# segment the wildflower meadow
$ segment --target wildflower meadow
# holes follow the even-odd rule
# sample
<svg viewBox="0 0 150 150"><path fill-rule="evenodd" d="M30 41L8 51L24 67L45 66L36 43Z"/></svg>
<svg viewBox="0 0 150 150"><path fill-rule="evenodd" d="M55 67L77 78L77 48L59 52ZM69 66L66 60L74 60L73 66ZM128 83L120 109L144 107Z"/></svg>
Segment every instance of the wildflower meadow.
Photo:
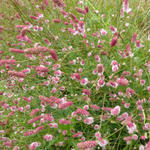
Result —
<svg viewBox="0 0 150 150"><path fill-rule="evenodd" d="M0 0L0 150L150 150L150 0Z"/></svg>

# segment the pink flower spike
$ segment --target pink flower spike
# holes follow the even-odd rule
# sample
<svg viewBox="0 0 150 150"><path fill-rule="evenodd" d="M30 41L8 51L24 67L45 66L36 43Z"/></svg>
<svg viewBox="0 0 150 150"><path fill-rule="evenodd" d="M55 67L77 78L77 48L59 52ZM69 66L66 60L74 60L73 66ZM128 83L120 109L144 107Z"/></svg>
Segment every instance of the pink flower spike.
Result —
<svg viewBox="0 0 150 150"><path fill-rule="evenodd" d="M131 8L129 8L129 4L128 0L124 0L123 3L123 11L127 13L129 13L131 10Z"/></svg>
<svg viewBox="0 0 150 150"><path fill-rule="evenodd" d="M77 146L80 150L91 149L95 148L97 146L97 142L95 141L86 141L84 142L78 143Z"/></svg>
<svg viewBox="0 0 150 150"><path fill-rule="evenodd" d="M111 115L115 116L119 114L120 112L120 106L117 106L112 109L111 110Z"/></svg>

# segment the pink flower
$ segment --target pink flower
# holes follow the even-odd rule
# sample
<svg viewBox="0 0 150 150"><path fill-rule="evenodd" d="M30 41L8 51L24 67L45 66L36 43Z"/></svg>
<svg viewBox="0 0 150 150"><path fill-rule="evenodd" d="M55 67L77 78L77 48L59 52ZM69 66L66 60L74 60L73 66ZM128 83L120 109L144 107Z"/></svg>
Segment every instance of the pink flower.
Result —
<svg viewBox="0 0 150 150"><path fill-rule="evenodd" d="M80 80L80 84L83 85L85 85L89 83L88 78L84 78Z"/></svg>
<svg viewBox="0 0 150 150"><path fill-rule="evenodd" d="M72 136L73 138L80 137L84 134L82 132L78 132L73 135Z"/></svg>
<svg viewBox="0 0 150 150"><path fill-rule="evenodd" d="M111 115L115 116L119 114L120 112L120 106L117 106L112 109L111 110Z"/></svg>
<svg viewBox="0 0 150 150"><path fill-rule="evenodd" d="M150 94L150 86L148 86L147 89Z"/></svg>
<svg viewBox="0 0 150 150"><path fill-rule="evenodd" d="M37 147L41 145L39 142L35 142L31 143L29 147L30 149L31 150L35 150L36 148Z"/></svg>
<svg viewBox="0 0 150 150"><path fill-rule="evenodd" d="M53 138L54 137L50 134L46 134L46 135L42 137L47 141L51 141Z"/></svg>
<svg viewBox="0 0 150 150"><path fill-rule="evenodd" d="M97 72L101 74L103 74L104 70L104 68L102 64L98 64L97 67Z"/></svg>
<svg viewBox="0 0 150 150"><path fill-rule="evenodd" d="M137 33L134 33L134 34L131 41L133 44L135 42L137 37Z"/></svg>
<svg viewBox="0 0 150 150"><path fill-rule="evenodd" d="M54 19L53 21L56 23L60 23L62 21L59 19Z"/></svg>
<svg viewBox="0 0 150 150"><path fill-rule="evenodd" d="M53 49L52 49L49 51L52 58L56 61L58 60L58 59L57 55Z"/></svg>
<svg viewBox="0 0 150 150"><path fill-rule="evenodd" d="M135 134L133 134L132 137L133 140L137 140L138 138L139 137Z"/></svg>
<svg viewBox="0 0 150 150"><path fill-rule="evenodd" d="M136 130L137 132L137 128L135 123L129 122L128 122L126 127L127 127L129 135L130 134L133 134Z"/></svg>
<svg viewBox="0 0 150 150"><path fill-rule="evenodd" d="M80 8L76 7L75 10L80 13L82 14L86 14L87 13L86 10L84 10Z"/></svg>
<svg viewBox="0 0 150 150"><path fill-rule="evenodd" d="M114 36L110 44L111 48L112 47L116 45L118 40L118 36Z"/></svg>
<svg viewBox="0 0 150 150"><path fill-rule="evenodd" d="M84 150L94 148L97 146L97 142L95 141L86 141L84 142L78 143L77 146L78 148Z"/></svg>
<svg viewBox="0 0 150 150"><path fill-rule="evenodd" d="M128 80L124 78L118 78L117 81L118 84L123 86L127 86L128 84Z"/></svg>
<svg viewBox="0 0 150 150"><path fill-rule="evenodd" d="M91 95L91 91L87 89L83 89L82 92L84 94L90 96Z"/></svg>
<svg viewBox="0 0 150 150"><path fill-rule="evenodd" d="M93 123L94 122L94 118L92 117L86 117L88 118L84 119L84 123L89 125Z"/></svg>
<svg viewBox="0 0 150 150"><path fill-rule="evenodd" d="M102 28L100 31L101 35L106 36L107 35L107 31Z"/></svg>
<svg viewBox="0 0 150 150"><path fill-rule="evenodd" d="M127 13L129 13L131 10L131 8L129 8L129 4L128 0L124 0L123 3L123 11Z"/></svg>
<svg viewBox="0 0 150 150"><path fill-rule="evenodd" d="M105 139L102 139L101 137L97 139L99 140L97 142L101 147L105 147L108 143L109 142Z"/></svg>
<svg viewBox="0 0 150 150"><path fill-rule="evenodd" d="M100 132L96 132L95 135L95 136L97 139L101 137L101 136Z"/></svg>

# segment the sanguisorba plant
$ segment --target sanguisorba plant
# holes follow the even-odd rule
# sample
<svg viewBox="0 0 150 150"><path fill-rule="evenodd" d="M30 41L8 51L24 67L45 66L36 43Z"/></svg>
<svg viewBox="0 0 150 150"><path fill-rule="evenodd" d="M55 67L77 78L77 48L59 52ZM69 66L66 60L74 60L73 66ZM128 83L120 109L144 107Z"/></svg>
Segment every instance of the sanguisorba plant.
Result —
<svg viewBox="0 0 150 150"><path fill-rule="evenodd" d="M118 0L112 1L100 0L98 1L88 0L5 0L0 3L0 108L0 149L25 150L25 149L34 150L90 150L99 149L118 150L129 149L150 150L150 50L150 34L148 33L150 29L150 15L149 2L145 0Z"/></svg>

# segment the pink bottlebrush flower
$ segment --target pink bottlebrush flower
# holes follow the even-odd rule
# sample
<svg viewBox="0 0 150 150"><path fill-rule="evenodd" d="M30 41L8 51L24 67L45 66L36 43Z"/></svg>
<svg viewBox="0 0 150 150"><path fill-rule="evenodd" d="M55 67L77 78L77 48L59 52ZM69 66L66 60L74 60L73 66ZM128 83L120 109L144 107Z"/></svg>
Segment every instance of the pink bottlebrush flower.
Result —
<svg viewBox="0 0 150 150"><path fill-rule="evenodd" d="M39 132L39 131L44 129L44 126L40 126L38 127L33 131L35 135L36 134Z"/></svg>
<svg viewBox="0 0 150 150"><path fill-rule="evenodd" d="M98 64L97 67L97 72L101 74L103 74L104 70L104 68L103 64Z"/></svg>
<svg viewBox="0 0 150 150"><path fill-rule="evenodd" d="M104 79L99 79L97 82L98 88L102 87L106 84L105 83Z"/></svg>
<svg viewBox="0 0 150 150"><path fill-rule="evenodd" d="M82 14L86 14L87 13L86 10L84 10L80 8L76 7L75 10L80 13Z"/></svg>
<svg viewBox="0 0 150 150"><path fill-rule="evenodd" d="M143 47L143 45L142 45L140 40L137 40L136 43L136 47L139 48Z"/></svg>
<svg viewBox="0 0 150 150"><path fill-rule="evenodd" d="M37 114L40 110L41 109L35 108L37 109L33 109L30 114L31 117Z"/></svg>
<svg viewBox="0 0 150 150"><path fill-rule="evenodd" d="M100 63L101 60L99 56L100 55L94 55L94 57L97 63L98 61Z"/></svg>
<svg viewBox="0 0 150 150"><path fill-rule="evenodd" d="M148 86L147 89L150 94L150 86Z"/></svg>
<svg viewBox="0 0 150 150"><path fill-rule="evenodd" d="M71 122L70 120L60 119L59 122L59 124L67 125L72 123Z"/></svg>
<svg viewBox="0 0 150 150"><path fill-rule="evenodd" d="M75 29L69 28L68 27L68 31L73 35L76 35L77 31L73 30Z"/></svg>
<svg viewBox="0 0 150 150"><path fill-rule="evenodd" d="M1 65L12 64L16 65L16 60L14 59L6 59L8 60L1 59L0 62L0 67Z"/></svg>
<svg viewBox="0 0 150 150"><path fill-rule="evenodd" d="M54 121L54 117L50 114L44 114L43 116L43 120L46 121L50 121L50 122Z"/></svg>
<svg viewBox="0 0 150 150"><path fill-rule="evenodd" d="M89 9L87 5L85 8L86 13L90 12L89 11Z"/></svg>
<svg viewBox="0 0 150 150"><path fill-rule="evenodd" d="M83 89L82 92L84 94L90 96L91 95L91 91L87 89Z"/></svg>
<svg viewBox="0 0 150 150"><path fill-rule="evenodd" d="M150 128L150 123L146 123L143 127L144 130L149 130Z"/></svg>
<svg viewBox="0 0 150 150"><path fill-rule="evenodd" d="M95 105L90 105L90 109L91 108L95 110L99 110L101 108L99 106Z"/></svg>
<svg viewBox="0 0 150 150"><path fill-rule="evenodd" d="M60 9L61 14L65 15L63 16L66 17L68 16L68 13L62 9L61 11Z"/></svg>
<svg viewBox="0 0 150 150"><path fill-rule="evenodd" d="M136 141L138 138L139 137L135 134L133 134L132 137L132 139Z"/></svg>
<svg viewBox="0 0 150 150"><path fill-rule="evenodd" d="M145 149L146 148L145 150L150 150L150 140L146 145Z"/></svg>
<svg viewBox="0 0 150 150"><path fill-rule="evenodd" d="M6 64L16 64L16 60L14 59L8 59L7 61L6 59Z"/></svg>
<svg viewBox="0 0 150 150"><path fill-rule="evenodd" d="M22 72L12 71L8 71L8 75L22 78L25 78L27 76Z"/></svg>
<svg viewBox="0 0 150 150"><path fill-rule="evenodd" d="M99 146L100 144L101 147L105 147L108 143L109 142L105 139L101 139L103 138L99 137L97 142Z"/></svg>
<svg viewBox="0 0 150 150"><path fill-rule="evenodd" d="M51 134L47 134L44 136L42 137L47 141L52 141L53 137Z"/></svg>
<svg viewBox="0 0 150 150"><path fill-rule="evenodd" d="M121 16L122 19L124 16L124 10L122 9L120 10Z"/></svg>
<svg viewBox="0 0 150 150"><path fill-rule="evenodd" d="M106 36L107 35L107 31L104 29L100 29L100 31L101 35Z"/></svg>
<svg viewBox="0 0 150 150"><path fill-rule="evenodd" d="M25 131L24 136L29 136L33 135L34 132L32 131L34 130L30 130L26 132Z"/></svg>
<svg viewBox="0 0 150 150"><path fill-rule="evenodd" d="M67 102L66 102L62 104L59 104L58 107L60 109L65 109L73 105L73 102L71 101Z"/></svg>
<svg viewBox="0 0 150 150"><path fill-rule="evenodd" d="M36 69L37 72L48 72L50 70L48 68L42 65L41 66L37 66Z"/></svg>
<svg viewBox="0 0 150 150"><path fill-rule="evenodd" d="M28 48L23 51L27 54L38 54L42 52L47 52L48 50L48 48L46 47L38 47L34 48Z"/></svg>
<svg viewBox="0 0 150 150"><path fill-rule="evenodd" d="M118 119L116 120L121 121L127 118L128 117L128 113L126 112L124 113L116 118Z"/></svg>
<svg viewBox="0 0 150 150"><path fill-rule="evenodd" d="M128 137L124 137L123 140L125 140L127 144L130 144L130 142L132 139L132 137L130 136L126 136Z"/></svg>
<svg viewBox="0 0 150 150"><path fill-rule="evenodd" d="M143 135L139 138L142 140L146 140L146 136Z"/></svg>
<svg viewBox="0 0 150 150"><path fill-rule="evenodd" d="M49 47L51 44L49 40L45 38L44 39L44 40Z"/></svg>
<svg viewBox="0 0 150 150"><path fill-rule="evenodd" d="M79 21L75 15L71 13L70 14L71 17L77 24Z"/></svg>
<svg viewBox="0 0 150 150"><path fill-rule="evenodd" d="M111 110L111 115L115 116L119 114L120 112L120 106L117 106L112 109Z"/></svg>
<svg viewBox="0 0 150 150"><path fill-rule="evenodd" d="M35 16L30 16L30 18L34 20L38 20L39 18Z"/></svg>
<svg viewBox="0 0 150 150"><path fill-rule="evenodd" d="M118 85L127 86L128 84L128 80L124 78L120 77L122 78L118 78L117 81Z"/></svg>
<svg viewBox="0 0 150 150"><path fill-rule="evenodd" d="M136 130L137 132L137 127L135 123L129 122L127 122L127 126L126 126L128 130L128 133L131 134L133 134Z"/></svg>
<svg viewBox="0 0 150 150"><path fill-rule="evenodd" d="M42 118L41 114L40 116L38 116L28 121L28 124L32 124L37 121L41 119Z"/></svg>
<svg viewBox="0 0 150 150"><path fill-rule="evenodd" d="M109 27L112 32L112 33L116 33L117 32L117 28L116 28L111 25L110 27Z"/></svg>
<svg viewBox="0 0 150 150"><path fill-rule="evenodd" d="M64 4L63 0L52 0L56 6L60 7L65 8L65 2Z"/></svg>
<svg viewBox="0 0 150 150"><path fill-rule="evenodd" d="M73 135L71 136L74 138L80 137L84 134L82 132L78 132Z"/></svg>
<svg viewBox="0 0 150 150"><path fill-rule="evenodd" d="M84 116L89 116L89 112L83 109L79 108L73 113L73 115L80 114Z"/></svg>
<svg viewBox="0 0 150 150"><path fill-rule="evenodd" d="M88 149L92 149L96 147L97 146L97 142L95 141L86 141L84 142L78 143L77 146L78 148L84 150Z"/></svg>
<svg viewBox="0 0 150 150"><path fill-rule="evenodd" d="M28 68L21 71L26 74L30 73L30 70L32 69Z"/></svg>
<svg viewBox="0 0 150 150"><path fill-rule="evenodd" d="M74 73L73 75L78 82L80 79L81 78L79 73Z"/></svg>
<svg viewBox="0 0 150 150"><path fill-rule="evenodd" d="M10 51L16 53L24 53L24 51L20 49L10 48Z"/></svg>
<svg viewBox="0 0 150 150"><path fill-rule="evenodd" d="M62 21L59 19L54 19L54 21L53 19L54 23L60 23Z"/></svg>
<svg viewBox="0 0 150 150"><path fill-rule="evenodd" d="M113 47L117 44L118 38L118 36L114 36L110 44L111 47Z"/></svg>
<svg viewBox="0 0 150 150"><path fill-rule="evenodd" d="M146 81L144 80L140 80L140 85L143 86L145 85Z"/></svg>
<svg viewBox="0 0 150 150"><path fill-rule="evenodd" d="M49 4L48 0L43 0L44 3L47 7Z"/></svg>
<svg viewBox="0 0 150 150"><path fill-rule="evenodd" d="M80 84L83 85L85 85L89 83L89 80L86 78L84 78L80 80Z"/></svg>
<svg viewBox="0 0 150 150"><path fill-rule="evenodd" d="M129 88L126 89L126 94L129 98L130 97L135 94L135 91L133 89Z"/></svg>
<svg viewBox="0 0 150 150"><path fill-rule="evenodd" d="M131 10L131 8L129 8L129 4L128 0L124 0L123 3L123 11L127 13L129 13Z"/></svg>
<svg viewBox="0 0 150 150"><path fill-rule="evenodd" d="M101 136L100 132L96 132L95 135L95 136L97 139L101 137Z"/></svg>
<svg viewBox="0 0 150 150"><path fill-rule="evenodd" d="M67 134L67 130L63 130L62 134L65 136Z"/></svg>
<svg viewBox="0 0 150 150"><path fill-rule="evenodd" d="M135 42L137 37L137 33L134 33L133 37L132 35L132 39L131 42L134 43Z"/></svg>
<svg viewBox="0 0 150 150"><path fill-rule="evenodd" d="M48 124L50 128L58 128L58 124L56 123L52 123Z"/></svg>
<svg viewBox="0 0 150 150"><path fill-rule="evenodd" d="M34 142L32 143L31 143L29 147L30 149L31 150L35 150L38 146L42 145L38 142Z"/></svg>
<svg viewBox="0 0 150 150"><path fill-rule="evenodd" d="M21 36L23 36L21 37L25 36L26 32L29 32L30 34L30 31L28 27L25 27L21 30L20 35Z"/></svg>
<svg viewBox="0 0 150 150"><path fill-rule="evenodd" d="M52 49L49 51L52 58L56 61L58 60L58 59L57 55L53 49Z"/></svg>
<svg viewBox="0 0 150 150"><path fill-rule="evenodd" d="M23 100L28 101L26 102L31 103L31 99L23 96L23 98L22 96Z"/></svg>
<svg viewBox="0 0 150 150"><path fill-rule="evenodd" d="M58 70L54 72L54 75L59 77L60 76L64 73L60 71L62 70Z"/></svg>
<svg viewBox="0 0 150 150"><path fill-rule="evenodd" d="M7 140L5 141L4 141L3 145L9 147L9 148L12 147L12 143L13 145L12 140Z"/></svg>
<svg viewBox="0 0 150 150"><path fill-rule="evenodd" d="M88 118L84 119L84 123L89 125L93 123L94 122L94 118L92 117L86 117Z"/></svg>
<svg viewBox="0 0 150 150"><path fill-rule="evenodd" d="M84 105L83 109L88 110L89 108L89 106L88 105Z"/></svg>
<svg viewBox="0 0 150 150"><path fill-rule="evenodd" d="M40 95L39 94L39 98L41 101L48 102L49 104L50 100L50 99L44 96Z"/></svg>
<svg viewBox="0 0 150 150"><path fill-rule="evenodd" d="M18 146L16 146L12 149L15 150L20 150L20 147Z"/></svg>
<svg viewBox="0 0 150 150"><path fill-rule="evenodd" d="M16 112L12 111L6 116L9 117L11 116ZM18 107L18 109L19 109L19 108Z"/></svg>
<svg viewBox="0 0 150 150"><path fill-rule="evenodd" d="M100 126L96 124L94 127L95 130L99 130Z"/></svg>
<svg viewBox="0 0 150 150"><path fill-rule="evenodd" d="M69 25L69 23L68 22L64 22L64 25ZM69 31L69 30L68 29L68 31Z"/></svg>

